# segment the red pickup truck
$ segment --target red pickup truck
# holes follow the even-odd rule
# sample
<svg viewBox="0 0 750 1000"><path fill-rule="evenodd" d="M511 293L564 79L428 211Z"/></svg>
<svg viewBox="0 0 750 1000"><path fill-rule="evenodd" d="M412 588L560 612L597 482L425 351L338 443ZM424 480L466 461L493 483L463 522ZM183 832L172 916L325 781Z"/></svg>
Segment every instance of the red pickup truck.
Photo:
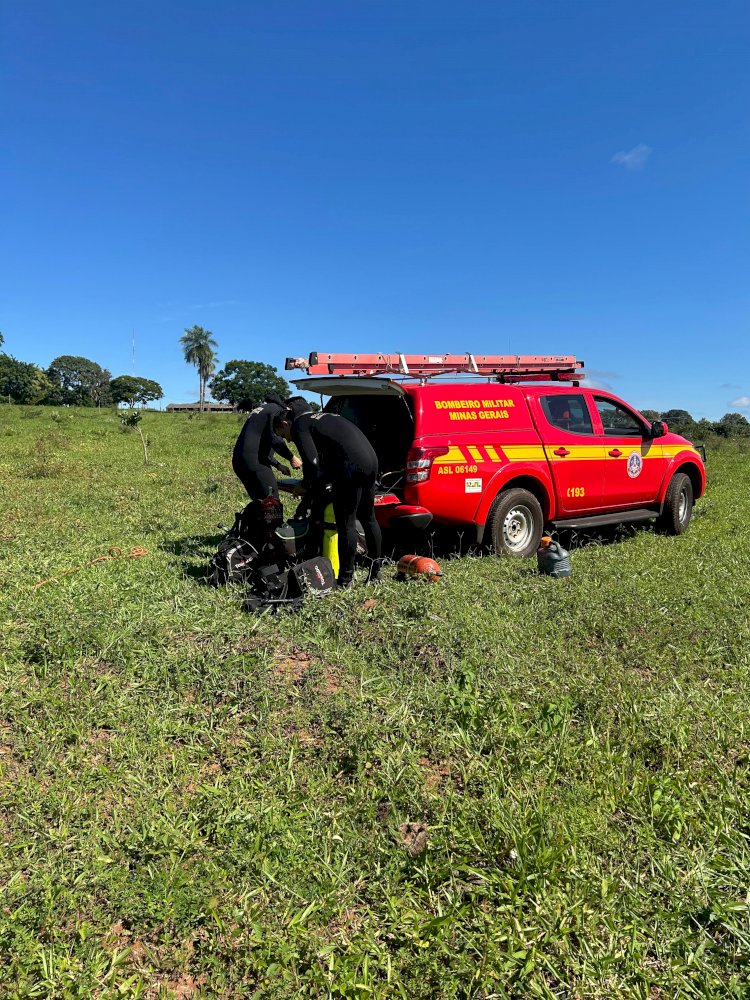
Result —
<svg viewBox="0 0 750 1000"><path fill-rule="evenodd" d="M572 357L329 355L316 352L307 359L287 359L287 368L303 368L312 376L295 382L299 388L331 397L324 408L350 418L368 435L379 457L382 483L389 490L378 498L378 515L382 525L439 523L473 527L478 542L490 542L498 553L528 557L536 551L545 526L582 528L653 519L669 534L683 533L690 522L694 501L704 493L706 484L704 461L695 447L659 421L650 421L612 393L581 386L583 363Z"/></svg>

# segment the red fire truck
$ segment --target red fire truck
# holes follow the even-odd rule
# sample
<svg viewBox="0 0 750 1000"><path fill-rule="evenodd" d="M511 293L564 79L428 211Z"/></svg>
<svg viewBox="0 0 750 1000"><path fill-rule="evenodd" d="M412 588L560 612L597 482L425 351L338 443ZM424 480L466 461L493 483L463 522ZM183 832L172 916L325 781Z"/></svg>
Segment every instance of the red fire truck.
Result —
<svg viewBox="0 0 750 1000"><path fill-rule="evenodd" d="M379 457L384 492L377 500L379 522L387 527L407 523L422 528L433 522L474 528L478 542L489 542L498 553L527 557L536 551L545 526L584 528L653 519L669 534L682 534L690 522L694 501L706 491L705 464L697 449L658 420L650 421L612 393L582 386L584 363L571 356L517 356L358 354L327 354L316 352L304 359L287 359L286 368L306 370L308 377L294 382L302 390L330 396L324 410L348 417L366 433Z"/></svg>

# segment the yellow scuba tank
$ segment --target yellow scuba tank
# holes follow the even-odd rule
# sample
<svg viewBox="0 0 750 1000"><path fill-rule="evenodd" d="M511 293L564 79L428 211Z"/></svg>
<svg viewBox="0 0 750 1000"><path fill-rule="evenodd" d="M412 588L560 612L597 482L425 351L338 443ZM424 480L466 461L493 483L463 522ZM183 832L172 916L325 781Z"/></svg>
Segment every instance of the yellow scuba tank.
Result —
<svg viewBox="0 0 750 1000"><path fill-rule="evenodd" d="M332 564L335 575L338 576L340 568L338 545L338 535L333 504L329 503L324 509L323 522L323 532L322 555L328 558Z"/></svg>

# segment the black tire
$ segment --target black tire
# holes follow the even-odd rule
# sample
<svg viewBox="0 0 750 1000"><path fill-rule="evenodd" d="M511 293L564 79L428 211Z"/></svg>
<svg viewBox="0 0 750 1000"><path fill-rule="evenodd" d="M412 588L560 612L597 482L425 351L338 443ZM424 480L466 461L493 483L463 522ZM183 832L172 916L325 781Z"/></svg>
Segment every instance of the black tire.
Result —
<svg viewBox="0 0 750 1000"><path fill-rule="evenodd" d="M661 530L670 535L680 535L686 531L691 519L694 501L693 488L689 476L678 472L672 478L668 486L661 515L658 520L658 525Z"/></svg>
<svg viewBox="0 0 750 1000"><path fill-rule="evenodd" d="M498 555L508 555L520 558L528 558L536 553L543 533L544 517L540 503L534 495L522 488L512 488L500 493L493 503L488 515L486 527L491 545Z"/></svg>

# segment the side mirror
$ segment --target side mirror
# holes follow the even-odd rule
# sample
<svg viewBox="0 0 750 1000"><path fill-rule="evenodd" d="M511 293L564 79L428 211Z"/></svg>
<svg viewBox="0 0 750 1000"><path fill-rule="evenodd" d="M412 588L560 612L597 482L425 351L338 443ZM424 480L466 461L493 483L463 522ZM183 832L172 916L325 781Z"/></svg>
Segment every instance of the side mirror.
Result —
<svg viewBox="0 0 750 1000"><path fill-rule="evenodd" d="M650 436L653 438L658 438L666 435L668 431L668 427L666 423L660 420L655 420L651 423Z"/></svg>

